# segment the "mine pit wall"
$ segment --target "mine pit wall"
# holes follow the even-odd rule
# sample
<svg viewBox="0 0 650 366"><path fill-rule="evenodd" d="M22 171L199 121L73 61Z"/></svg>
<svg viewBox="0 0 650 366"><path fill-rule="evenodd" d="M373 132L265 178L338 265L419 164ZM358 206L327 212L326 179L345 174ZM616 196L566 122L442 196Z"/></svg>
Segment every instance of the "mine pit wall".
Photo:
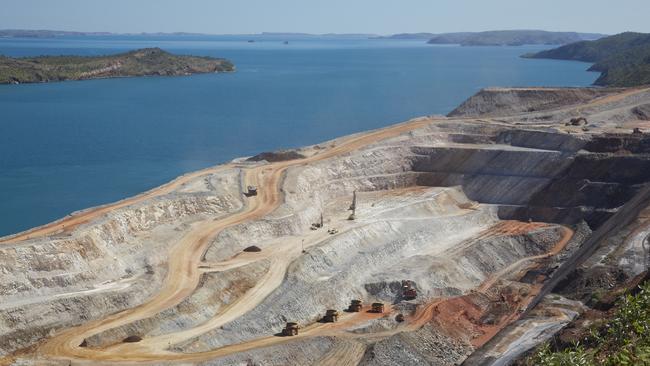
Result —
<svg viewBox="0 0 650 366"><path fill-rule="evenodd" d="M410 171L410 162L407 158L410 154L407 147L393 146L383 146L364 150L312 164L305 167L292 167L286 172L282 182L283 202L279 208L263 218L225 229L210 245L205 255L205 261L222 261L251 245L256 245L263 249L268 242L282 236L299 235L309 230L311 224L317 222L326 205L337 198L346 197L352 198L353 191L378 191L415 186L417 174ZM347 206L340 209L344 212L347 210Z"/></svg>
<svg viewBox="0 0 650 366"><path fill-rule="evenodd" d="M555 270L539 292L521 315L522 321L536 321L535 309L553 291L557 291L563 282L572 274L571 282L580 281L580 275L572 275L576 269L584 265L589 266L595 264L590 262L600 263L602 259L601 253L599 251L622 232L629 234L630 226L638 218L640 213L650 206L650 185L644 185L638 193L595 231L591 233L583 227L576 231L576 235L581 235L581 245L564 259L559 267ZM499 344L505 337L510 337L514 334L521 334L521 330L516 329L516 323L506 328L464 361L463 365L478 365L485 366L505 364L504 360L498 358L495 349L499 349ZM533 346L540 343L561 328L562 324L558 323L547 331L547 337L538 337L539 340L529 340L528 345ZM579 239L574 237L572 241Z"/></svg>
<svg viewBox="0 0 650 366"><path fill-rule="evenodd" d="M69 327L138 305L155 292L165 278L168 247L183 235L179 228L205 216L218 217L240 209L242 205L239 195L227 189L208 192L174 194L153 199L114 211L74 230L70 235L33 239L15 244L0 244L0 290L6 300L0 307L0 355L8 354L45 338L55 329ZM223 180L224 186L239 188L234 180L238 175L234 172L231 178L227 173L216 180ZM102 284L109 286L106 291L88 292L89 289L102 288ZM118 281L123 281L127 284L121 287Z"/></svg>
<svg viewBox="0 0 650 366"><path fill-rule="evenodd" d="M88 347L103 347L120 342L129 336L137 335L142 338L161 335L196 326L212 318L220 311L237 300L247 291L252 288L269 269L270 261L262 260L242 267L220 272L208 272L203 274L197 289L194 293L176 306L161 312L152 317L136 321L117 328L110 329L86 339Z"/></svg>
<svg viewBox="0 0 650 366"><path fill-rule="evenodd" d="M206 258L210 260L223 259L249 245L260 243L282 236L303 232L310 223L317 220L321 210L321 204L335 198L351 194L352 190L368 191L409 186L413 184L435 186L461 186L471 199L486 203L494 203L503 209L525 207L528 214L517 217L515 212L511 217L527 220L535 209L543 209L536 220L564 223L576 223L603 214L604 220L638 188L634 183L643 177L627 177L617 173L615 159L611 154L602 155L579 151L588 140L560 133L537 131L490 131L489 135L478 133L471 140L480 142L491 141L491 146L436 147L436 141L448 137L441 133L428 136L416 133L411 137L418 145L387 146L371 148L304 167L290 168L285 178L285 201L281 208L266 218L228 229L212 245ZM262 305L233 323L177 346L177 351L194 352L243 341L279 330L287 319L275 316L278 312L265 309L268 305ZM311 305L303 299L319 299L325 291L320 286L318 291L311 291L309 281L295 279L295 262L286 281L266 302L285 308L298 319L314 320L326 309ZM387 276L386 288L377 282L366 281L359 286L378 295L390 292L390 280ZM350 297L364 295L336 290L336 295L341 297L339 303L329 305L336 307L345 306ZM309 295L288 299L282 294L300 292L303 286ZM583 207L579 204L600 197L600 207ZM557 202L568 199L576 206L564 207L553 207ZM353 278L363 277L358 272L341 282L342 286ZM630 163L644 165L643 159L631 158ZM538 202L544 206L530 208L530 202ZM591 224L596 227L601 223L594 219ZM583 169L576 161L589 167ZM291 291L281 289L290 285ZM427 146L431 140L435 146ZM593 170L595 177L588 174Z"/></svg>
<svg viewBox="0 0 650 366"><path fill-rule="evenodd" d="M638 193L638 194L627 203L590 235L582 246L555 271L550 279L545 284L540 292L531 302L526 311L527 313L533 308L565 278L569 274L590 257L607 238L612 236L624 228L637 218L640 212L650 205L650 185L646 184Z"/></svg>
<svg viewBox="0 0 650 366"><path fill-rule="evenodd" d="M469 228L478 228L494 222L487 212L478 211L459 220L456 216L440 217L415 224L384 222L372 223L333 238L315 248L292 263L285 280L264 302L240 318L216 330L207 333L178 346L177 351L186 352L198 352L277 333L287 320L297 321L304 325L317 321L327 308L344 309L352 298L363 299L365 303L378 299L390 303L394 302L400 297L399 292L384 291L392 283L405 278L413 279L424 299L439 290L459 286L456 293L462 293L476 286L490 274L521 258L544 252L560 239L561 231L557 226L520 236L487 238L476 242L471 241L463 251L450 242L450 249L436 248L435 243L443 242L460 230L469 231L468 238L476 234ZM422 271L412 264L412 260L421 262ZM435 258L448 258L445 263L436 262ZM458 279L457 271L465 273L465 278ZM374 282L385 277L385 284ZM457 264L462 262L462 271Z"/></svg>
<svg viewBox="0 0 650 366"><path fill-rule="evenodd" d="M618 146L609 137L603 142L597 138L593 140L561 133L538 131L519 130L515 131L505 131L497 135L492 145L478 145L466 144L461 146L441 147L416 146L412 148L414 155L412 169L420 174L416 184L427 186L461 186L469 198L483 203L498 205L500 218L573 224L586 220L595 229L608 219L616 209L631 199L638 191L641 184L650 180L650 155L646 154L646 142L621 142L629 137L619 136L619 144L630 147L634 145L636 151L644 152L636 155L622 155L589 151L584 149L607 150L603 145Z"/></svg>
<svg viewBox="0 0 650 366"><path fill-rule="evenodd" d="M436 237L442 240L441 233L446 233L444 237L452 235L465 225L471 226L484 225L493 222L494 217L487 212L476 212L467 218L462 225L457 218L438 218L433 232L430 221L424 220L408 230L402 228L403 223L380 220L328 239L317 247L309 249L309 254L301 257L291 264L286 280L259 306L242 317L224 326L222 330L215 330L185 344L179 345L179 350L186 352L195 352L275 333L287 322L286 316L301 322L311 322L317 320L327 308L346 308L351 298L365 298L364 283L370 282L370 271L386 268L395 263L403 256L420 252L416 248L422 245L436 243L430 239ZM339 273L326 281L321 281L320 277L329 275Z"/></svg>

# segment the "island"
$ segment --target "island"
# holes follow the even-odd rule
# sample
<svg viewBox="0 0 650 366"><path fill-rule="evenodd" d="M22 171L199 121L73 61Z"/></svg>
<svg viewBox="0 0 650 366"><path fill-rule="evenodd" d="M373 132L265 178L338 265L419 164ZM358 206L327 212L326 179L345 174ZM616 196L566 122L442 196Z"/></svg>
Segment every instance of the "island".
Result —
<svg viewBox="0 0 650 366"><path fill-rule="evenodd" d="M231 72L235 70L233 63L226 59L207 57L176 55L169 53L158 48L145 48L114 55L94 56L74 56L70 55L17 58L0 56L0 84L12 84L105 78L147 76L172 76L208 73Z"/></svg>
<svg viewBox="0 0 650 366"><path fill-rule="evenodd" d="M521 56L526 58L572 60L594 63L589 69L589 71L601 72L601 76L596 80L595 85L620 87L627 86L637 86L650 84L650 34L627 32L593 41L585 41L569 44L561 47L532 54L528 54Z"/></svg>
<svg viewBox="0 0 650 366"><path fill-rule="evenodd" d="M370 39L382 39L403 40L419 40L423 39L428 40L436 36L436 34L424 32L418 33L401 33L389 35L384 36L370 37Z"/></svg>
<svg viewBox="0 0 650 366"><path fill-rule="evenodd" d="M561 45L567 44L579 41L599 39L605 35L590 33L564 32L553 32L538 30L498 30L496 31L444 33L436 35L430 39L427 43L432 44L459 44L463 46L518 46L528 44L538 44Z"/></svg>

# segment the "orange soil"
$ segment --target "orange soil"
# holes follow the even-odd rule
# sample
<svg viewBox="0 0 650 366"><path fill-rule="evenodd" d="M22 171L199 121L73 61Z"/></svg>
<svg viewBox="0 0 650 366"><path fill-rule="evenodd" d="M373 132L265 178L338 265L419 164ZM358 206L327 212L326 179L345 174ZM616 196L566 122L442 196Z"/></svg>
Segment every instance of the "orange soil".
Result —
<svg viewBox="0 0 650 366"><path fill-rule="evenodd" d="M521 294L517 286L509 285L495 285L499 280L508 276L526 271L514 272L514 268L520 266L527 261L532 261L525 269L529 269L535 266L535 260L546 258L557 254L563 250L573 235L573 230L566 228L561 240L546 254L525 258L510 265L489 278L480 286L478 291L462 296L434 301L415 314L409 321L411 327L419 327L429 322L433 322L437 324L451 336L470 341L474 347L480 347L492 338L503 328L519 318L520 313L541 289L541 284L523 285L528 290ZM484 232L480 237L485 237L501 235L518 235L547 226L547 224L508 221L498 224ZM481 320L488 314L494 317L494 324L486 324ZM505 307L506 312L495 311L491 304L497 304Z"/></svg>

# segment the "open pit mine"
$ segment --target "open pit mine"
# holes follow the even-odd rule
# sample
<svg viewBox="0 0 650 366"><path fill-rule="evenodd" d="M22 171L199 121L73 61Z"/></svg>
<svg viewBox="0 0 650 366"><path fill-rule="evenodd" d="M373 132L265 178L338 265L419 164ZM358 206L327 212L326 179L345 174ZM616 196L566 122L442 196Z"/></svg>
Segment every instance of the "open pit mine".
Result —
<svg viewBox="0 0 650 366"><path fill-rule="evenodd" d="M119 202L78 212L48 225L0 239L0 364L42 365L507 365L517 360L587 310L587 300L594 291L621 286L647 273L650 223L650 113L650 89L564 89L484 89L446 116L430 116L288 152L268 153L185 175L163 186Z"/></svg>

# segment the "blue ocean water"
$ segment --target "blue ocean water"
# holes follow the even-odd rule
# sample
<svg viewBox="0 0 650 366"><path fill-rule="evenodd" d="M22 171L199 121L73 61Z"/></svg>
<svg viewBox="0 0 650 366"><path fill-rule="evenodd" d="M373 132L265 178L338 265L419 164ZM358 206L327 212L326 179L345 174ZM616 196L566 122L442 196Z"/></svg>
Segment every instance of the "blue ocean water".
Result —
<svg viewBox="0 0 650 366"><path fill-rule="evenodd" d="M584 86L592 83L598 74L586 72L588 65L575 62L521 59L518 55L546 48L538 46L508 47L480 47L434 46L415 41L291 37L288 45L283 44L284 37L267 37L250 44L245 37L184 36L178 37L107 36L103 37L67 37L52 39L0 39L0 55L19 56L50 54L106 54L144 47L160 47L173 53L216 56L231 59L237 66L236 73L167 77L131 78L0 86L0 235L15 233L56 219L77 210L122 199L162 184L181 174L263 151L307 145L355 132L381 127L421 115L445 114L481 88L489 86Z"/></svg>

